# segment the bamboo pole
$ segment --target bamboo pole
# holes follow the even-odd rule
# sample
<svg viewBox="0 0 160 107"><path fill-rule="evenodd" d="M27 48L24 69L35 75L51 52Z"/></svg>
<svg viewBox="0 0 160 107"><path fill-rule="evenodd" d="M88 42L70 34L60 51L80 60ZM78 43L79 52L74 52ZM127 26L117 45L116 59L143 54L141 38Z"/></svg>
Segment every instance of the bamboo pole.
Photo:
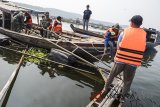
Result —
<svg viewBox="0 0 160 107"><path fill-rule="evenodd" d="M71 42L66 39L64 39L68 41L66 42L69 42L73 45L77 47L89 55L94 58L98 61L101 62L108 67L111 68L110 66L103 62L99 59L85 50L79 46ZM59 35L55 33L53 33L56 35Z"/></svg>
<svg viewBox="0 0 160 107"><path fill-rule="evenodd" d="M58 47L63 50L73 55L79 59L91 65L92 66L96 67L96 68L98 67L93 64L89 62L78 56L71 52L60 46L55 43L54 43L49 40L45 38L41 37L42 38L47 41ZM102 63L108 67L109 70L111 67L99 59L88 52L82 48L77 45L66 39L64 40L66 41L77 47L92 57L98 61ZM59 37L59 38L62 37L54 32L49 32ZM49 30L42 28L43 30L48 31L49 31Z"/></svg>
<svg viewBox="0 0 160 107"><path fill-rule="evenodd" d="M11 84L18 74L19 72L19 70L23 62L24 56L23 54L19 62L17 67L13 72L12 74L9 78L9 79L3 88L0 92L0 101L1 101L7 91Z"/></svg>
<svg viewBox="0 0 160 107"><path fill-rule="evenodd" d="M112 68L110 66L103 62L99 59L88 52L82 48L75 44L71 42L66 39L65 38L66 41L71 43L73 45L77 47L89 55L94 58L98 61L101 62L108 67L110 68L108 69ZM59 35L54 32L52 32L53 34L59 37L61 36Z"/></svg>
<svg viewBox="0 0 160 107"><path fill-rule="evenodd" d="M106 71L101 70L105 68L99 67L84 59L80 57L72 52L70 52L70 51L66 49L61 46L59 46L59 45L55 43L50 41L50 40L43 38L43 39L56 46L62 50L72 55L82 61L88 64L93 67L98 68L98 72L99 71L101 75L105 82L106 78L106 76L104 76L105 72ZM109 70L110 72L110 67Z"/></svg>

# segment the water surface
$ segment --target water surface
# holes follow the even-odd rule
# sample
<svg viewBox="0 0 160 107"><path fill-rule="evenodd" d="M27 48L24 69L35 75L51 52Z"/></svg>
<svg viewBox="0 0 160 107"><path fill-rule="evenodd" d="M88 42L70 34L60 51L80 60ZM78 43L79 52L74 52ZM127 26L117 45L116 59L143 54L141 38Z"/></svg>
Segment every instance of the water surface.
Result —
<svg viewBox="0 0 160 107"><path fill-rule="evenodd" d="M90 101L91 92L101 90L103 86L103 83L100 83L81 75L75 71L71 69L60 67L57 65L52 64L52 66L48 66L43 64L38 65L33 63L28 62L23 64L11 92L9 96L6 104L2 104L8 107L83 107L87 105ZM160 65L160 46L157 46L156 48L158 52L153 60L146 62L143 66L138 68L132 85L131 90L133 94L129 98L123 105L125 107L159 107L160 105L159 99L160 99L160 70L159 63ZM12 52L1 49L0 50L0 89L2 89L4 85L13 71L17 66L17 64L21 56Z"/></svg>

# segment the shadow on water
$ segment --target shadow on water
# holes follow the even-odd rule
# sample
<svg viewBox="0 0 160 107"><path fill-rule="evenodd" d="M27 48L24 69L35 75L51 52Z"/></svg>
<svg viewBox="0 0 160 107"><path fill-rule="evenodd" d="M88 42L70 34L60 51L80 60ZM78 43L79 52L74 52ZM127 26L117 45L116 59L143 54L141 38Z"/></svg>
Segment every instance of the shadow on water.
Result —
<svg viewBox="0 0 160 107"><path fill-rule="evenodd" d="M71 70L72 69L62 68L57 68L57 67L56 65L56 69L48 65L47 66L43 64L40 64L36 66L42 71L38 73L40 73L43 77L45 74L46 73L48 73L50 78L52 79L57 77L60 76L64 76L71 79L71 80L79 82L75 84L77 86L81 88L86 88L83 86L86 86L94 90L95 93L96 91L99 92L102 87L103 89L103 82L99 83L98 81L97 83L98 79L101 81L103 81L98 78L97 77L97 81L93 80L89 78L86 78L86 76L80 75L80 74L76 72ZM6 107L8 101L12 92L12 88L14 87L14 84L16 80L17 74L16 76L11 84L11 85L8 90L6 94L4 100L3 98L3 102L1 106L2 107Z"/></svg>
<svg viewBox="0 0 160 107"><path fill-rule="evenodd" d="M7 50L0 49L0 55L3 59L3 60L8 62L10 64L17 64L19 59L20 59L20 55L16 55L16 54L10 51L5 51ZM13 56L13 54L14 54L14 55Z"/></svg>
<svg viewBox="0 0 160 107"><path fill-rule="evenodd" d="M49 76L52 79L58 76L65 76L84 85L94 89L96 91L100 91L100 90L103 86L104 83L101 77L99 76L101 75L87 73L83 73L80 71L81 72L77 71L76 71L67 67L65 67L61 65L59 65L52 63L51 62L46 64L46 62L44 63L45 62L42 62L36 66L42 71L40 73L43 77L47 72ZM83 67L85 66L86 68L86 65L82 65ZM93 70L89 68L88 68L88 70ZM82 87L83 86L77 85L78 86ZM81 65L76 65L79 66Z"/></svg>

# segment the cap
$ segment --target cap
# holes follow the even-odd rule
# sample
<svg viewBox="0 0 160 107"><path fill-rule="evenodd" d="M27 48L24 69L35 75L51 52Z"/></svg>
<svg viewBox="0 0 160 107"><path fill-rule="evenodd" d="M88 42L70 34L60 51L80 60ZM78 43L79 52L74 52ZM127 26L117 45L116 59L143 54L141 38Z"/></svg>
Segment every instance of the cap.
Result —
<svg viewBox="0 0 160 107"><path fill-rule="evenodd" d="M89 5L85 6L88 7L89 7Z"/></svg>
<svg viewBox="0 0 160 107"><path fill-rule="evenodd" d="M130 20L131 22L139 26L142 25L143 20L142 16L138 15L133 16Z"/></svg>
<svg viewBox="0 0 160 107"><path fill-rule="evenodd" d="M58 15L57 20L61 20L62 18L63 17L59 16Z"/></svg>

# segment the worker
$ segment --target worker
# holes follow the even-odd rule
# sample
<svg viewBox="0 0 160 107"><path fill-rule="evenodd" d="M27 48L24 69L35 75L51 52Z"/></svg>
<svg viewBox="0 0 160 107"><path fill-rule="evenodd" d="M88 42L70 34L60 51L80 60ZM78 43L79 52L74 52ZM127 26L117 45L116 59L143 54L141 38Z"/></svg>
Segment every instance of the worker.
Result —
<svg viewBox="0 0 160 107"><path fill-rule="evenodd" d="M86 8L88 9L84 10L83 14L84 12L83 19L83 29L88 31L88 25L90 17L92 13L93 12L89 9L89 5L86 6ZM86 30L85 28L86 26Z"/></svg>
<svg viewBox="0 0 160 107"><path fill-rule="evenodd" d="M29 34L32 27L32 19L31 15L27 12L25 12L25 22L24 20L25 26L25 34Z"/></svg>
<svg viewBox="0 0 160 107"><path fill-rule="evenodd" d="M42 15L42 19L40 21L40 27L42 27L43 28L45 17L46 16ZM40 29L40 34L43 38L43 29Z"/></svg>
<svg viewBox="0 0 160 107"><path fill-rule="evenodd" d="M105 41L104 42L105 50L104 48L104 53L105 55L108 49L108 46L110 46L110 53L112 60L114 58L115 50L114 48L115 44L115 40L116 42L119 35L119 28L120 28L119 24L116 24L110 28L106 30L106 32L104 36Z"/></svg>
<svg viewBox="0 0 160 107"><path fill-rule="evenodd" d="M135 75L135 74L137 67L141 65L142 60L143 56L146 46L146 32L141 28L140 27L142 24L143 19L140 15L136 15L132 17L130 21L130 27L126 28L120 35L118 39L117 47L117 51L115 57L115 62L113 67L111 71L110 70L110 74L107 79L105 83L105 85L103 91L106 92L108 91L109 87L112 82L114 78L115 77L123 71L123 79L124 85L122 89L122 95L120 99L121 102L124 102L124 100L128 93L130 89L131 84Z"/></svg>
<svg viewBox="0 0 160 107"><path fill-rule="evenodd" d="M13 18L13 31L19 32L23 31L21 30L24 29L24 15L23 11L21 11L17 13L17 12L14 13Z"/></svg>
<svg viewBox="0 0 160 107"><path fill-rule="evenodd" d="M52 19L49 19L50 24L47 28L47 38L48 38L52 37L52 31L51 33L52 29Z"/></svg>
<svg viewBox="0 0 160 107"><path fill-rule="evenodd" d="M49 17L49 12L46 12L45 14L45 18L44 18L42 27L43 29L43 37L47 37L48 31L47 30L50 25L51 19Z"/></svg>
<svg viewBox="0 0 160 107"><path fill-rule="evenodd" d="M53 26L52 31L58 34L61 34L62 32L62 24L61 20L62 20L61 16L58 16L56 20L54 22Z"/></svg>

